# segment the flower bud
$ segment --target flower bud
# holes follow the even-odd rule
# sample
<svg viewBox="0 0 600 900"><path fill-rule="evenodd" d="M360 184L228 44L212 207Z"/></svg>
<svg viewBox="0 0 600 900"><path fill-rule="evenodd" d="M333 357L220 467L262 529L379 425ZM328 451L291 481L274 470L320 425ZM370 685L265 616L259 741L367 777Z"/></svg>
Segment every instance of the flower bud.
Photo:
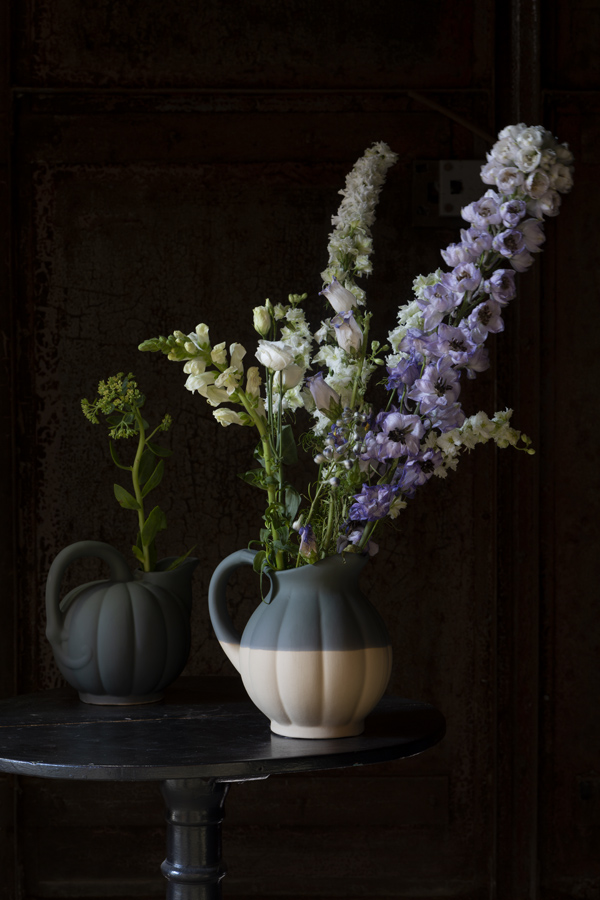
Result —
<svg viewBox="0 0 600 900"><path fill-rule="evenodd" d="M321 372L305 380L310 391L316 406L321 411L333 419L338 417L340 409L340 397L335 390L326 383Z"/></svg>
<svg viewBox="0 0 600 900"><path fill-rule="evenodd" d="M270 333L271 327L271 315L268 308L265 306L260 306L253 309L253 324L255 329L262 337L266 337Z"/></svg>

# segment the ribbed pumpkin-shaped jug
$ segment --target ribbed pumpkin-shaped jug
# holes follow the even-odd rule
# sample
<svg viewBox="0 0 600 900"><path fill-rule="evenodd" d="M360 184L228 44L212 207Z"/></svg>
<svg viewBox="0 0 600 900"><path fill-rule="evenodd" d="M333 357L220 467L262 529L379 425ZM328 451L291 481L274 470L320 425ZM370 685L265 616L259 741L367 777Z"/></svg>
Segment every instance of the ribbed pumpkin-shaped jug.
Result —
<svg viewBox="0 0 600 900"><path fill-rule="evenodd" d="M161 699L164 690L183 670L189 654L191 638L190 619L192 603L191 580L198 559L186 559L174 570L166 571L173 559L162 560L153 572L131 571L123 555L108 544L96 541L81 541L63 549L54 560L49 571L46 587L47 637L51 644L56 662L63 676L79 693L80 699L88 703L113 705L151 702ZM92 582L76 588L60 600L61 583L67 567L81 557L97 557L109 564L111 576L109 580Z"/></svg>
<svg viewBox="0 0 600 900"><path fill-rule="evenodd" d="M321 739L356 735L362 733L365 718L383 695L391 674L392 654L388 632L380 616L360 591L358 579L367 558L354 554L337 555L295 569L267 572L271 585L269 593L252 615L240 637L233 624L227 608L226 589L230 577L240 565L252 565L255 552L241 549L227 557L215 570L209 586L209 608L212 625L222 648L239 672L251 700L271 721L271 731L282 736Z"/></svg>

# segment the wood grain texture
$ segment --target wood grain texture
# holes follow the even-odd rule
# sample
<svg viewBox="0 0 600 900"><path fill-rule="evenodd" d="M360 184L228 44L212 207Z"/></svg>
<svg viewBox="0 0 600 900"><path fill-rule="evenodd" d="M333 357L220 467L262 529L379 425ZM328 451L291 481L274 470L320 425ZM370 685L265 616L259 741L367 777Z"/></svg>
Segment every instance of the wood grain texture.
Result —
<svg viewBox="0 0 600 900"><path fill-rule="evenodd" d="M264 784L264 822L251 825L259 787L232 788L226 824L227 891L238 898L379 897L526 900L596 899L600 887L598 753L597 501L595 389L598 319L595 291L600 1L491 3L377 2L367 13L359 3L183 2L176 11L160 3L29 0L11 5L11 62L1 111L11 131L12 170L2 169L3 222L12 222L13 327L3 318L4 385L13 384L0 413L13 430L16 458L0 466L6 498L15 489L14 513L3 519L4 551L16 581L4 583L0 615L4 692L13 690L12 621L19 691L55 686L60 680L44 636L43 589L49 562L62 546L84 537L108 540L127 552L133 527L111 498L113 475L102 436L82 419L77 402L113 370L134 370L157 411L175 415L171 438L181 448L169 469L162 498L170 523L164 555L197 543L206 561L196 577L192 651L187 674L231 673L209 627L206 605L207 580L220 559L256 535L261 500L234 475L246 467L253 447L246 431L221 430L199 398L186 394L178 366L136 351L140 338L209 321L214 339L254 344L251 307L307 289L316 318L329 223L348 167L372 140L386 139L401 156L382 195L375 235L374 275L366 284L382 334L393 323L396 305L409 297L413 278L440 265L439 249L458 239L458 228L411 227L412 164L416 159L482 158L488 147L474 132L439 111L440 106L487 133L532 114L573 147L577 183L558 219L547 223L548 242L506 314L506 332L494 341L493 370L465 388L467 411L515 407L515 424L534 438L535 458L478 448L451 479L431 486L403 516L401 533L387 535L363 585L392 632L395 656L392 689L436 704L448 715L448 737L429 755L369 773L353 772L301 786L294 781ZM20 862L27 897L161 897L163 880L145 867L160 839L160 797L127 794L122 825L109 819L121 806L116 788L87 794L27 782L19 806ZM131 867L113 882L86 849L91 833L110 858L128 847ZM242 625L258 600L255 583L240 574L230 593L235 620ZM388 802L371 808L365 796L373 778L389 780ZM70 842L81 856L74 882L62 862ZM83 566L71 580L97 577L94 568ZM324 855L311 853L313 834ZM354 787L354 804L342 802Z"/></svg>

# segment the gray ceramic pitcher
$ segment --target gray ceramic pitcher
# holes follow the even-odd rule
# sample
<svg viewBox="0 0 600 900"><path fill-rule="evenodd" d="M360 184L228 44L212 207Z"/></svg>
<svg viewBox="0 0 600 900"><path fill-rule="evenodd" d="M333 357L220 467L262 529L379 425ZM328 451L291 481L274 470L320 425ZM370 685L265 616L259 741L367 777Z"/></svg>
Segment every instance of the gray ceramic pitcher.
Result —
<svg viewBox="0 0 600 900"><path fill-rule="evenodd" d="M240 638L227 609L226 591L229 578L241 565L252 565L255 552L241 549L227 557L215 570L209 586L209 609L212 624L221 646L240 673L247 692L257 707L270 718L272 732L290 737L323 738L357 735L363 730L365 717L384 694L391 672L392 654L388 632L379 614L361 592L358 583L366 558L355 553L331 556L314 564L283 571L269 571L270 591L251 616Z"/></svg>
<svg viewBox="0 0 600 900"><path fill-rule="evenodd" d="M191 581L198 559L185 559L175 570L166 571L173 559L161 560L153 572L131 571L123 555L108 544L96 541L81 541L60 551L50 567L46 586L47 638L51 644L56 662L64 678L75 688L84 702L99 704L125 704L151 702L161 699L164 690L183 670L189 654L191 638L190 619L192 600ZM61 585L66 570L73 562L84 557L97 557L109 564L111 578L107 580L90 582L74 589L60 601Z"/></svg>

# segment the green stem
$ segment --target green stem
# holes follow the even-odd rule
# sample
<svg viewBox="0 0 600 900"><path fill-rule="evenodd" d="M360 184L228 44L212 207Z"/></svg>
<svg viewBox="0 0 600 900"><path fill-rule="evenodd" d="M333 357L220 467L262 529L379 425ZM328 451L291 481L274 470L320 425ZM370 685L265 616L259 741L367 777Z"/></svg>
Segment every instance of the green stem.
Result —
<svg viewBox="0 0 600 900"><path fill-rule="evenodd" d="M142 417L137 407L134 412L139 432L139 436L138 445L132 469L132 480L135 496L139 505L138 514L138 519L140 535L140 542L142 545L144 571L151 571L151 566L149 546L144 544L141 537L145 522L143 501L141 487L139 481L139 468L146 441L145 432Z"/></svg>
<svg viewBox="0 0 600 900"><path fill-rule="evenodd" d="M329 500L328 517L326 531L323 539L322 554L325 557L331 536L333 525L334 498L331 494Z"/></svg>
<svg viewBox="0 0 600 900"><path fill-rule="evenodd" d="M278 497L278 481L274 476L274 463L271 439L266 421L259 415L246 398L243 391L238 391L235 396L244 407L258 431L260 436L267 479L268 506L276 505ZM280 570L284 568L284 559L282 551L277 551L276 556L276 569ZM276 528L272 524L271 533L273 540L277 540Z"/></svg>
<svg viewBox="0 0 600 900"><path fill-rule="evenodd" d="M367 340L370 324L370 319L366 317L364 325L362 350L358 365L358 369L354 381L351 402L351 408L354 409L356 401L356 396L366 356L367 346Z"/></svg>

